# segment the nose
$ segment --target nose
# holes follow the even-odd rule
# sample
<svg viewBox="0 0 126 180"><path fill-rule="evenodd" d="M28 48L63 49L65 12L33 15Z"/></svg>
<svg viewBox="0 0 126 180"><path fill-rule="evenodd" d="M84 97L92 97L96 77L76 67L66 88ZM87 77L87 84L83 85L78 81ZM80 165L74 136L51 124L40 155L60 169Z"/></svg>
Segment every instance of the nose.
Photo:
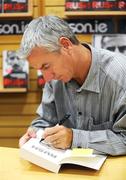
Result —
<svg viewBox="0 0 126 180"><path fill-rule="evenodd" d="M120 52L118 48L119 47L116 47L115 52Z"/></svg>

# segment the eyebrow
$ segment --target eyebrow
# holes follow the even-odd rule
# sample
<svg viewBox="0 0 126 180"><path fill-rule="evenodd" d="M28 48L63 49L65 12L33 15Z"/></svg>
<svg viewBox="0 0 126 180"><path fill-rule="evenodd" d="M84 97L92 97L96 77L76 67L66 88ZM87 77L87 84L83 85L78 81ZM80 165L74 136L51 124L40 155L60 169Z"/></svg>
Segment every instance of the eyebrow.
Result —
<svg viewBox="0 0 126 180"><path fill-rule="evenodd" d="M44 65L43 63L39 69L40 69L40 70L44 68L44 66L48 64L49 63L44 63Z"/></svg>

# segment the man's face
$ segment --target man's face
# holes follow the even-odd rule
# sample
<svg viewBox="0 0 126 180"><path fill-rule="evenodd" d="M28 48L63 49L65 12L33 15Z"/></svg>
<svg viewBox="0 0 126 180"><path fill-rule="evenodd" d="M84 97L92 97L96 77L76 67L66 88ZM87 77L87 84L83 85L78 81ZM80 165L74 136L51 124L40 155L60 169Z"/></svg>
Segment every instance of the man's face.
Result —
<svg viewBox="0 0 126 180"><path fill-rule="evenodd" d="M67 82L71 80L73 76L73 67L72 62L70 57L67 53L55 52L50 52L45 49L46 48L39 47L35 47L32 51L28 58L30 65L36 69L41 69L43 76L46 82L47 82L51 80L60 80L64 82Z"/></svg>
<svg viewBox="0 0 126 180"><path fill-rule="evenodd" d="M122 36L117 36L119 37L105 37L104 40L104 47L102 48L107 49L108 49L108 50L121 53L125 55L126 55L126 37Z"/></svg>
<svg viewBox="0 0 126 180"><path fill-rule="evenodd" d="M7 52L7 56L6 60L9 66L11 66L11 69L14 71L23 71L23 67L25 62L24 60L20 60L18 56L17 56L15 51L9 51Z"/></svg>

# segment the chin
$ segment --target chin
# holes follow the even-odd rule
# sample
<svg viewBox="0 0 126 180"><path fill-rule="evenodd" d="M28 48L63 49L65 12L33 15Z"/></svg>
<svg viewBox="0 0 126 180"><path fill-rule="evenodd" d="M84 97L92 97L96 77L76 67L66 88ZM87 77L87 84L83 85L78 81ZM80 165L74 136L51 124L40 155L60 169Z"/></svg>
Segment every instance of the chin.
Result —
<svg viewBox="0 0 126 180"><path fill-rule="evenodd" d="M70 78L65 78L61 80L62 82L67 83L72 79Z"/></svg>

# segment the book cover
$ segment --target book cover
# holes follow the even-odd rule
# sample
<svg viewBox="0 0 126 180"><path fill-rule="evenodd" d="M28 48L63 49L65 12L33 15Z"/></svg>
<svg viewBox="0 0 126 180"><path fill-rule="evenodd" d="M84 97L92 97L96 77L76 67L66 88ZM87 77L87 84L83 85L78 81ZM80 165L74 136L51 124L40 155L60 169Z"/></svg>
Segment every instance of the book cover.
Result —
<svg viewBox="0 0 126 180"><path fill-rule="evenodd" d="M65 10L68 11L84 11L82 10L89 11L113 11L111 10L115 11L119 11L124 10L122 11L126 10L126 0L66 0L65 5Z"/></svg>
<svg viewBox="0 0 126 180"><path fill-rule="evenodd" d="M0 13L2 13L2 0L0 0Z"/></svg>
<svg viewBox="0 0 126 180"><path fill-rule="evenodd" d="M21 60L20 61L16 54L16 51L12 51L4 50L3 53L3 87L6 88L27 88L28 86L28 82L29 66L28 61L23 59Z"/></svg>
<svg viewBox="0 0 126 180"><path fill-rule="evenodd" d="M115 52L121 53L125 55L126 55L126 34L94 34L93 36L92 45L97 48L101 48L109 50Z"/></svg>
<svg viewBox="0 0 126 180"><path fill-rule="evenodd" d="M42 73L41 70L37 70L37 81L38 87L42 87L43 88L45 84L45 81Z"/></svg>
<svg viewBox="0 0 126 180"><path fill-rule="evenodd" d="M79 148L63 150L54 148L50 145L47 144L42 141L43 142L40 142L40 138L36 137L38 138L32 138L23 145L20 149L20 157L24 159L41 167L53 172L58 173L63 163L64 164L73 164L90 168L97 170L99 170L107 157L103 155L99 155L93 154L93 150L91 149L87 149Z"/></svg>
<svg viewBox="0 0 126 180"><path fill-rule="evenodd" d="M28 12L28 0L4 0L4 6L3 4L4 11L3 9L4 13L13 13L24 12Z"/></svg>

